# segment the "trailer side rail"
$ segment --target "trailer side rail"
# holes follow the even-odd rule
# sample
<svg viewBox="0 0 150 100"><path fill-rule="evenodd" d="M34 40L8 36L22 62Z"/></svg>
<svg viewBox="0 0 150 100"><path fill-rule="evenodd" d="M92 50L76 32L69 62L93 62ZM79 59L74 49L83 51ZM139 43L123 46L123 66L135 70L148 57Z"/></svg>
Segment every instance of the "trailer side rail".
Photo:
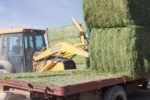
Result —
<svg viewBox="0 0 150 100"><path fill-rule="evenodd" d="M62 86L47 85L43 84L31 83L24 82L12 80L0 80L0 85L4 87L5 90L6 88L9 92L9 88L14 88L19 89L30 92L30 93L34 92L43 93L59 96L65 96L74 94L93 90L98 90L105 87L110 86L111 86L124 83L135 81L141 80L143 81L147 81L147 80L149 76L150 75L145 75L143 76L137 77L135 78L123 77L107 79L94 81L93 81L77 84L64 86L60 87Z"/></svg>

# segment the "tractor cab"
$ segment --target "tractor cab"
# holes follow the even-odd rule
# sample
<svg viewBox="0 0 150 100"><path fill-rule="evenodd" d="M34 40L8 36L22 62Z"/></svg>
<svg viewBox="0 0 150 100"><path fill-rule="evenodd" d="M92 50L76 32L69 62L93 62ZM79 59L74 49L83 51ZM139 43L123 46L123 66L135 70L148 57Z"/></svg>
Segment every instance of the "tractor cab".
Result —
<svg viewBox="0 0 150 100"><path fill-rule="evenodd" d="M31 72L32 70L32 57L35 52L40 52L44 47L45 49L46 45L44 35L45 31L44 30L26 29L9 29L7 30L0 30L0 69L5 69L10 71L13 66L13 68L17 73L22 72ZM10 66L11 66L10 68L6 68Z"/></svg>

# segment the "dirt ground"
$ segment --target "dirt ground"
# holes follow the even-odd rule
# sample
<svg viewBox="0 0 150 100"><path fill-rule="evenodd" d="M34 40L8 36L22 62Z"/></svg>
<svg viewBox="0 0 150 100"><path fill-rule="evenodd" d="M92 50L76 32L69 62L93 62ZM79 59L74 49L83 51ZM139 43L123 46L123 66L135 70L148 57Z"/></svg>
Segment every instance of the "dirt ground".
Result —
<svg viewBox="0 0 150 100"><path fill-rule="evenodd" d="M128 99L126 100L150 100L150 89L148 90L141 90L141 89L137 91L129 95L128 94ZM25 97L21 97L17 96L17 99L12 97L7 100L27 100L23 98Z"/></svg>
<svg viewBox="0 0 150 100"><path fill-rule="evenodd" d="M128 95L128 100L150 100L150 89L148 90L143 90L141 89L136 92L132 94Z"/></svg>

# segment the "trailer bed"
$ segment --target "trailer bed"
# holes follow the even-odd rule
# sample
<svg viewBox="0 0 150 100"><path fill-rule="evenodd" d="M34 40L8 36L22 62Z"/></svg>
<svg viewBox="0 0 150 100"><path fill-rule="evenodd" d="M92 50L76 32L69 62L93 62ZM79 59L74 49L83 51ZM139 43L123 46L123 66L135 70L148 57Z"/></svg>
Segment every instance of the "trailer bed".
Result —
<svg viewBox="0 0 150 100"><path fill-rule="evenodd" d="M9 90L9 89L13 88L21 90L31 93L43 93L60 96L65 96L83 92L87 91L96 90L100 89L104 87L111 86L118 84L127 83L125 82L130 82L138 80L143 80L148 78L148 75L146 75L134 78L129 78L129 77L107 74L99 74L94 71L88 70L72 70L70 71L55 72L35 73L19 74L9 75L5 75L0 77L0 85L1 85Z"/></svg>
<svg viewBox="0 0 150 100"><path fill-rule="evenodd" d="M102 80L112 78L116 78L122 76L108 74L100 73L96 73L96 71L90 70L70 70L66 71L62 71L54 72L53 71L38 73L26 73L6 75L0 76L0 78L5 80L7 79L12 80L28 82L28 83L32 83L45 84L50 85L63 86L76 84L83 83L91 81Z"/></svg>

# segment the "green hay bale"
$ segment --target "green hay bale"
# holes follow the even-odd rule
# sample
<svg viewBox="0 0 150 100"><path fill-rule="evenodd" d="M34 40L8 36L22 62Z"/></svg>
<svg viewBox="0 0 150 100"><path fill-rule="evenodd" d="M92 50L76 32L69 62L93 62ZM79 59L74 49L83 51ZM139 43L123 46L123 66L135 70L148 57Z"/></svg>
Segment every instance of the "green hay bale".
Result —
<svg viewBox="0 0 150 100"><path fill-rule="evenodd" d="M69 26L65 26L51 29L48 30L48 35L49 43L50 45L60 41L65 41L71 43L80 42L80 32L76 27L75 25L67 25ZM78 55L74 57L73 60L76 64L76 67L79 69L83 69L87 68L87 59L86 57L78 56ZM81 24L82 28L85 30L87 30L87 28L85 24Z"/></svg>
<svg viewBox="0 0 150 100"><path fill-rule="evenodd" d="M150 26L150 6L150 0L83 0L83 16L87 25L90 29L95 28L104 28L120 27L130 25L132 24L144 26Z"/></svg>
<svg viewBox="0 0 150 100"><path fill-rule="evenodd" d="M149 69L150 57L150 44L149 46L150 40L150 29L148 28L132 26L128 26L130 27L118 28L106 28L96 29L92 29L91 35L90 48L90 67L95 70L96 70L101 73L113 73L111 74L118 73L125 73L123 74L129 76L133 77L146 74L150 71Z"/></svg>

